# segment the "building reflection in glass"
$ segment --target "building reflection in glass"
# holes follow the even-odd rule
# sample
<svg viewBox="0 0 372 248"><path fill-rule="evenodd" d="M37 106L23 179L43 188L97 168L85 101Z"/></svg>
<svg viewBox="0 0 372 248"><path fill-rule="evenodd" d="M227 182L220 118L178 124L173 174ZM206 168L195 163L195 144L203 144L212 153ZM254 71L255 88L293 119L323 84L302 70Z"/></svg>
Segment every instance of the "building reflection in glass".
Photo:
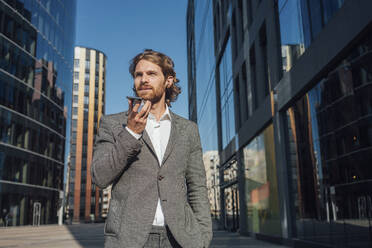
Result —
<svg viewBox="0 0 372 248"><path fill-rule="evenodd" d="M205 168L206 174L206 183L208 191L208 196L210 204L211 213L214 218L218 220L220 213L220 191L219 168L219 160L218 151L207 151L203 153L203 160Z"/></svg>
<svg viewBox="0 0 372 248"><path fill-rule="evenodd" d="M282 50L282 57L283 71L289 71L298 59L305 51L332 17L343 4L345 0L310 0L312 1L304 0L278 0Z"/></svg>
<svg viewBox="0 0 372 248"><path fill-rule="evenodd" d="M229 39L226 45L225 50L222 57L219 65L220 81L220 87L221 109L221 120L222 142L222 147L224 148L228 145L231 140L235 135L235 118L233 84L232 66L231 43Z"/></svg>
<svg viewBox="0 0 372 248"><path fill-rule="evenodd" d="M330 244L339 247L346 247L350 244L357 244L361 247L370 245L372 208L372 170L371 165L372 159L372 36L370 35L357 46L312 89L287 110L289 136L288 143L292 176L292 192L296 212L297 228L297 234L299 238Z"/></svg>
<svg viewBox="0 0 372 248"><path fill-rule="evenodd" d="M277 184L276 163L275 158L274 135L273 125L271 124L260 134L255 138L243 149L245 170L245 185L246 195L248 231L250 232L281 236L281 231Z"/></svg>
<svg viewBox="0 0 372 248"><path fill-rule="evenodd" d="M224 164L222 168L223 178L223 182L221 185L221 189L223 190L224 210L224 229L231 231L237 231L239 228L239 215L240 211L239 200L239 194L237 182L238 182L238 164L235 158L231 158L228 162Z"/></svg>
<svg viewBox="0 0 372 248"><path fill-rule="evenodd" d="M214 44L213 21L213 2L211 1L206 2L201 0L196 0L195 3L195 44L198 44L195 48L195 74L192 75L195 86L194 91L196 91L197 115L197 121L201 138L203 152L214 151L218 150L217 129L216 91L215 74L215 62L214 47L210 44Z"/></svg>
<svg viewBox="0 0 372 248"><path fill-rule="evenodd" d="M196 0L194 1L189 1L189 7L192 6L188 11L192 11L192 18L188 18L188 28L196 31L188 34L194 36L189 40L188 45L189 60L192 61L190 68L189 81L189 90L188 88L189 97L195 95L196 101L190 101L189 109L190 119L198 123L201 142L203 150L203 159L206 170L207 183L209 198L211 206L211 212L215 218L219 218L221 206L220 205L220 180L217 129L216 91L215 70L214 38L213 27L213 1Z"/></svg>
<svg viewBox="0 0 372 248"><path fill-rule="evenodd" d="M239 215L240 211L239 202L239 193L237 184L233 184L232 186L225 188L224 189L224 194L225 208L224 215L225 213L224 220L225 220L224 227L226 230L233 231L237 231L239 228Z"/></svg>
<svg viewBox="0 0 372 248"><path fill-rule="evenodd" d="M70 139L65 135L69 128L69 112L71 105L71 92L72 52L74 39L75 13L75 1L34 1L0 0L0 209L1 213L0 224L9 226L22 225L49 224L57 222L57 211L59 207L59 194L63 187L65 144ZM65 8L70 10L68 14L62 13Z"/></svg>

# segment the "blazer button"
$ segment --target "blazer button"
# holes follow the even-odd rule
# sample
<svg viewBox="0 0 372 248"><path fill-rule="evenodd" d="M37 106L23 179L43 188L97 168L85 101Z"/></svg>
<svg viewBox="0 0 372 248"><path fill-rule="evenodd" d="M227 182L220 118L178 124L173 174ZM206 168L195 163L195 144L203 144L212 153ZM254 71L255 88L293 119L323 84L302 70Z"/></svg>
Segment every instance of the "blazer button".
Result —
<svg viewBox="0 0 372 248"><path fill-rule="evenodd" d="M164 177L162 175L158 175L158 180L161 181Z"/></svg>

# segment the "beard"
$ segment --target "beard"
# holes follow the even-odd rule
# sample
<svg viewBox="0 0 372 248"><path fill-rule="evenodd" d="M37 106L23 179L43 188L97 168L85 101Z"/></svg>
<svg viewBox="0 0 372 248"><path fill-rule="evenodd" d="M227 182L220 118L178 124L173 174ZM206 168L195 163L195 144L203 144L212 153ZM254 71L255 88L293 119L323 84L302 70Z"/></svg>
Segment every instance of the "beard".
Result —
<svg viewBox="0 0 372 248"><path fill-rule="evenodd" d="M163 95L157 94L152 88L151 91L146 91L146 92L141 94L141 91L139 95L137 93L137 95L145 100L148 100L152 102L153 103L159 102L161 100L162 96Z"/></svg>
<svg viewBox="0 0 372 248"><path fill-rule="evenodd" d="M133 87L133 89L135 93L135 95L144 99L144 100L148 100L152 102L152 103L156 103L160 101L165 93L166 93L166 89L165 87L163 88L160 87L156 88L149 86L141 86L137 88ZM145 88L150 88L146 90L144 90L142 89ZM165 82L165 80L163 83L164 86Z"/></svg>

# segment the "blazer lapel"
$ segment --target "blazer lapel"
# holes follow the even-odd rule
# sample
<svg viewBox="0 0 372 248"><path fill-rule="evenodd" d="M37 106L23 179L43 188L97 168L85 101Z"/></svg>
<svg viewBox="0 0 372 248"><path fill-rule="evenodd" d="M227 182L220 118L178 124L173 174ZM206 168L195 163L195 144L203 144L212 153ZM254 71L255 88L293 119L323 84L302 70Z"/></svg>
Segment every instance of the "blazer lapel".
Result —
<svg viewBox="0 0 372 248"><path fill-rule="evenodd" d="M171 153L176 144L177 140L178 131L177 130L177 117L172 113L174 112L169 111L171 116L171 129L168 143L163 157L162 164L163 165Z"/></svg>
<svg viewBox="0 0 372 248"><path fill-rule="evenodd" d="M157 160L158 160L157 157L156 153L150 138L146 130L145 129L141 138L148 147L153 155L154 155ZM128 112L125 112L125 114L123 120L123 127L125 127L127 123L127 120Z"/></svg>
<svg viewBox="0 0 372 248"><path fill-rule="evenodd" d="M171 129L169 139L163 158L161 166L162 165L163 165L171 153L173 149L177 142L178 133L177 122L177 116L174 115L173 112L169 111L171 116ZM144 130L142 137L142 139L146 145L147 145L151 152L155 157L157 160L157 156L154 148L150 138L146 130ZM124 126L127 124L127 113L126 111L123 122Z"/></svg>
<svg viewBox="0 0 372 248"><path fill-rule="evenodd" d="M148 147L157 160L158 160L157 157L156 153L150 138L146 130L144 130L142 135L142 139L144 142Z"/></svg>

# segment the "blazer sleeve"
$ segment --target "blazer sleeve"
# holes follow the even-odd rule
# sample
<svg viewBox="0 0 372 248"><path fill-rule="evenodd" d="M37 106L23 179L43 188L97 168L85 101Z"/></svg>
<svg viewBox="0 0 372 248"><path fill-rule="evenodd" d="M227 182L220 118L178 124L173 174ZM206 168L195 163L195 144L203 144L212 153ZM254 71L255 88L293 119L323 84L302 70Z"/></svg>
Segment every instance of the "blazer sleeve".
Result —
<svg viewBox="0 0 372 248"><path fill-rule="evenodd" d="M210 205L208 197L206 182L206 174L204 165L202 157L202 150L201 146L199 133L198 128L196 124L192 122L192 128L190 134L191 141L190 144L191 145L190 152L188 160L188 164L186 172L186 179L188 196L188 200L201 229L204 246L202 247L209 247L213 235L212 230L212 225L210 209Z"/></svg>
<svg viewBox="0 0 372 248"><path fill-rule="evenodd" d="M122 124L112 120L108 116L103 116L100 121L100 124L93 151L93 159L91 169L92 179L95 184L101 188L105 188L111 184L122 174L125 169L136 156L139 152L142 146L142 142L138 140L125 129Z"/></svg>

